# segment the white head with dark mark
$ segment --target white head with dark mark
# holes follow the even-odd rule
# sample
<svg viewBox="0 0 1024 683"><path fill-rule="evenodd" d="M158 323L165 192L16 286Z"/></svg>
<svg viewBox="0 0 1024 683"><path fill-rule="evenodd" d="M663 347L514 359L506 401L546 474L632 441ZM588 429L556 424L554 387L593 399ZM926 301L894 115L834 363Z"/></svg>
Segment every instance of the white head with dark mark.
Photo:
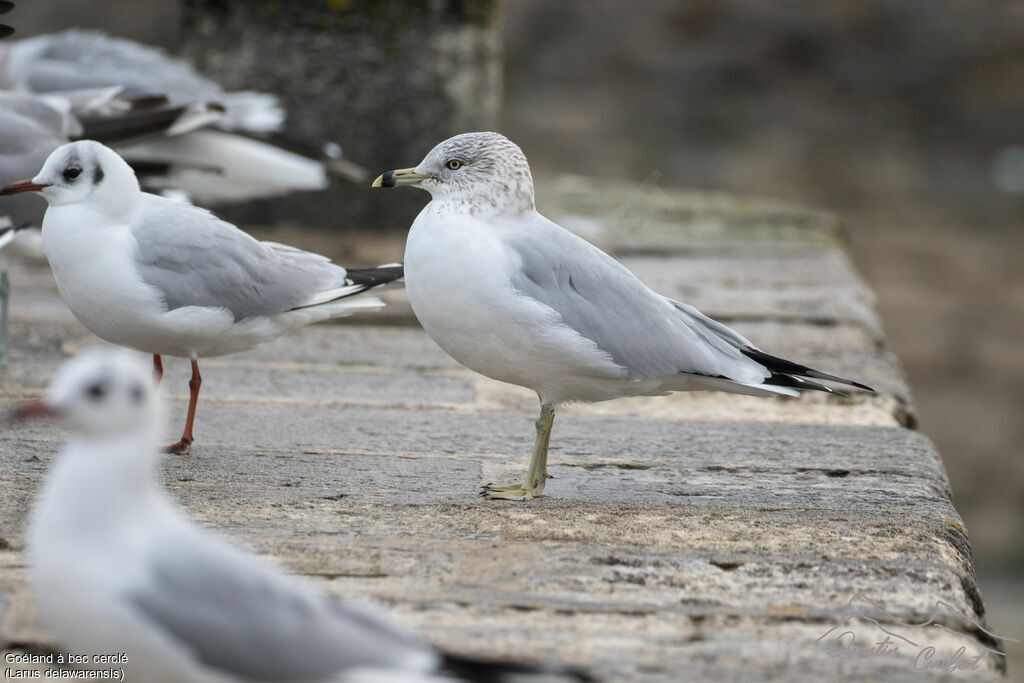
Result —
<svg viewBox="0 0 1024 683"><path fill-rule="evenodd" d="M160 421L160 407L156 395L156 386L150 364L139 354L118 347L101 347L83 352L62 365L49 385L43 402L28 405L19 412L24 416L51 414L66 419L73 428L84 436L103 439L126 434L136 434L143 430L153 431Z"/></svg>
<svg viewBox="0 0 1024 683"><path fill-rule="evenodd" d="M526 157L519 147L501 134L489 132L459 134L440 143L416 167L385 172L374 181L373 186L386 188L407 185L427 190L435 200L463 205L469 213L521 214L535 210L532 176Z"/></svg>
<svg viewBox="0 0 1024 683"><path fill-rule="evenodd" d="M133 170L117 153L100 143L88 139L62 145L52 152L45 162L41 171L31 179L10 184L0 190L0 194L15 194L25 192L38 191L53 207L86 202L94 205L101 210L105 209L115 212L122 211L131 198L141 192Z"/></svg>

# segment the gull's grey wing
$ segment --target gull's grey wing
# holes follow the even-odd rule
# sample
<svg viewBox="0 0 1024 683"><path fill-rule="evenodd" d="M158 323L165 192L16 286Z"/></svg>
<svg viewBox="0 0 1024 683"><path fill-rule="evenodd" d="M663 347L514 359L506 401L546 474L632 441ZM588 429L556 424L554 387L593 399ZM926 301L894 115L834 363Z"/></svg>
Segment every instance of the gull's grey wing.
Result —
<svg viewBox="0 0 1024 683"><path fill-rule="evenodd" d="M324 301L323 293L329 293L333 299L362 290L347 280L345 269L332 263L325 257L295 249L277 249L272 245L258 240L198 207L149 194L143 194L141 211L135 216L132 229L138 245L138 268L143 281L162 292L169 310L188 306L217 307L229 309L236 320L263 315L271 315Z"/></svg>
<svg viewBox="0 0 1024 683"><path fill-rule="evenodd" d="M740 348L752 346L747 340L725 326L706 317L691 306L668 299L652 291L616 260L587 242L539 216L536 223L507 237L507 244L519 258L519 267L512 270L512 284L517 290L555 310L567 325L605 351L634 378L657 378L682 372L725 378L745 383L761 383L769 374L765 368L742 353Z"/></svg>
<svg viewBox="0 0 1024 683"><path fill-rule="evenodd" d="M202 538L186 547L162 550L153 560L150 582L125 597L147 622L172 636L204 664L246 680L274 681L295 680L321 680L353 667L382 667L400 671L424 671L435 665L439 657L427 646L368 611L346 606L322 597L233 548Z"/></svg>

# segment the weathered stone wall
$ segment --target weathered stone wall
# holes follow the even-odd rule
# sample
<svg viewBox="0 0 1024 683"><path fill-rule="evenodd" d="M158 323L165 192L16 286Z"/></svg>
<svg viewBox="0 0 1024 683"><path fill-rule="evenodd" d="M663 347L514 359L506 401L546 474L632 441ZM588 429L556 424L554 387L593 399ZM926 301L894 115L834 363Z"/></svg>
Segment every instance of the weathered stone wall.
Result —
<svg viewBox="0 0 1024 683"><path fill-rule="evenodd" d="M438 142L458 132L494 129L501 98L501 60L499 0L347 0L282 2L278 0L189 0L185 3L181 50L202 72L230 88L264 90L278 94L288 109L287 135L302 141L338 141L347 157L375 172L414 165ZM386 226L407 227L422 199L407 194L385 200L368 190L372 175L363 185L336 180L328 192L259 203L221 213L241 222L266 224L288 219L327 230Z"/></svg>

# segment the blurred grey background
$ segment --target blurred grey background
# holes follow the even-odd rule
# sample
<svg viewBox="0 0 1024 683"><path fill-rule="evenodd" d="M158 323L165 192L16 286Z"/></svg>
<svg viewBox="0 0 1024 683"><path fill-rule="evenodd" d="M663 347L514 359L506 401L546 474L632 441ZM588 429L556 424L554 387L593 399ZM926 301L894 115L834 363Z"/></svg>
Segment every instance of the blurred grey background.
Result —
<svg viewBox="0 0 1024 683"><path fill-rule="evenodd" d="M1005 635L1024 638L1024 268L1024 4L1008 1L984 3L949 0L783 0L769 4L724 0L567 1L521 0L423 0L399 3L382 0L106 0L23 0L6 21L18 28L18 37L74 26L94 27L187 54L229 86L278 90L293 108L292 133L336 136L349 157L374 171L416 164L433 143L468 127L493 125L523 146L539 178L562 172L632 179L639 186L686 186L784 198L837 212L847 220L856 262L876 291L890 343L907 368L920 419L919 428L936 441L948 467L957 505L968 525L992 626ZM407 226L424 201L413 193L395 210L353 187L343 187L331 211L349 229ZM461 66L469 81L444 84L459 108L428 108L431 81L401 86L394 73L415 72L417 59ZM232 212L235 220L281 219L273 206ZM314 225L318 220L291 206L284 215ZM288 78L297 72L319 83L316 90ZM308 40L317 31L330 35L326 43ZM248 35L247 60L238 58Z"/></svg>

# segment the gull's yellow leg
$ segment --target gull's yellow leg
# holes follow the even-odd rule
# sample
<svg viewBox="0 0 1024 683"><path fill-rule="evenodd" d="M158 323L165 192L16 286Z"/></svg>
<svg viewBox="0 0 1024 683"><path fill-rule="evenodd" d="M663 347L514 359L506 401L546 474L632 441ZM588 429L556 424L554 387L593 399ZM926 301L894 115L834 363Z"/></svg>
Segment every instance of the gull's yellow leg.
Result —
<svg viewBox="0 0 1024 683"><path fill-rule="evenodd" d="M547 455L551 430L553 425L555 410L551 404L542 403L540 416L536 423L536 439L529 470L525 481L521 484L502 485L498 484L489 484L484 486L481 495L494 499L529 500L542 495L546 481L550 476L547 472Z"/></svg>

